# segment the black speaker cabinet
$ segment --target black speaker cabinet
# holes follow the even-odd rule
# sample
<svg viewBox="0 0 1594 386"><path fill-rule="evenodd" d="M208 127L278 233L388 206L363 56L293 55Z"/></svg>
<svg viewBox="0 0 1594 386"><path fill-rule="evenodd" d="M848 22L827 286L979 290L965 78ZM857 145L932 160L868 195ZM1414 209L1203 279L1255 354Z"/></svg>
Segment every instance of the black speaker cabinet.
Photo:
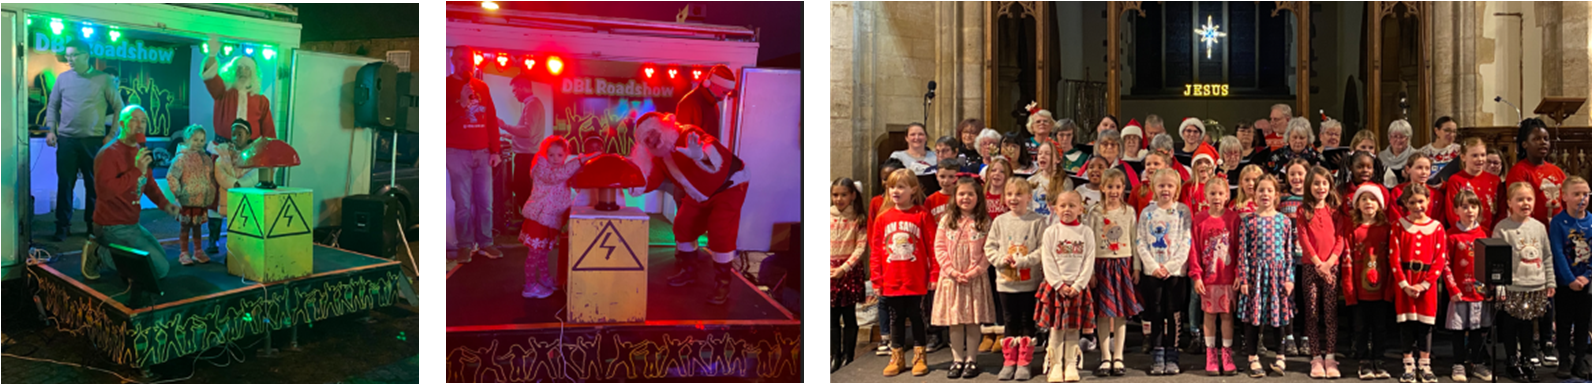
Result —
<svg viewBox="0 0 1594 386"><path fill-rule="evenodd" d="M1511 269L1512 259L1512 247L1502 239L1492 238L1480 238L1475 240L1474 250L1475 256L1474 266L1476 278L1487 285L1494 286L1510 285L1512 281Z"/></svg>
<svg viewBox="0 0 1594 386"><path fill-rule="evenodd" d="M393 196L355 195L342 198L341 233L338 238L339 246L344 249L384 258L393 257L393 251L398 242L399 226L397 222L399 207L399 202Z"/></svg>

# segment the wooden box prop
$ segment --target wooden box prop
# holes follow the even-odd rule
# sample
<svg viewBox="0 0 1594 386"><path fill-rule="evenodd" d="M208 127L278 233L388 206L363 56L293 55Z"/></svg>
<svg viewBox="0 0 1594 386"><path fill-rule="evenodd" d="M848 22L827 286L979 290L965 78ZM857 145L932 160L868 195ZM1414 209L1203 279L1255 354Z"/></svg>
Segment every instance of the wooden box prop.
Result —
<svg viewBox="0 0 1594 386"><path fill-rule="evenodd" d="M308 223L314 217L312 195L310 189L282 187L277 189L235 188L228 190L227 199L228 208L227 267L229 273L255 282L272 282L306 276L312 273L312 232Z"/></svg>
<svg viewBox="0 0 1594 386"><path fill-rule="evenodd" d="M569 256L567 269L569 280L567 291L570 322L577 323L645 322L648 277L647 268L648 216L638 208L622 207L614 211L599 211L591 207L572 207L570 218Z"/></svg>

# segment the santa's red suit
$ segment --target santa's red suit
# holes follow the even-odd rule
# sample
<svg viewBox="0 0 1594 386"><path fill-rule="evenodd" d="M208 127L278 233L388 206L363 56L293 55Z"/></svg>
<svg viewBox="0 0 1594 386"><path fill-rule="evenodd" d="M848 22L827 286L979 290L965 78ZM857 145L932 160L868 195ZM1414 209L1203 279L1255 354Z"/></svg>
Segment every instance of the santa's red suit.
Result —
<svg viewBox="0 0 1594 386"><path fill-rule="evenodd" d="M694 126L676 124L674 116L655 112L646 114L639 118L636 126L639 139L631 157L647 177L647 185L642 191L654 191L667 179L676 185L683 196L673 224L673 232L678 245L677 262L683 269L681 273L670 278L671 286L683 286L695 281L696 241L706 233L708 237L707 249L715 261L717 289L711 303L722 304L727 296L732 272L729 264L735 255L742 206L747 193L748 174L742 161L714 137ZM673 144L665 154L658 154L658 150L650 147L648 138L656 126L660 132L655 141L668 141ZM659 125L645 124L649 120L659 120Z"/></svg>

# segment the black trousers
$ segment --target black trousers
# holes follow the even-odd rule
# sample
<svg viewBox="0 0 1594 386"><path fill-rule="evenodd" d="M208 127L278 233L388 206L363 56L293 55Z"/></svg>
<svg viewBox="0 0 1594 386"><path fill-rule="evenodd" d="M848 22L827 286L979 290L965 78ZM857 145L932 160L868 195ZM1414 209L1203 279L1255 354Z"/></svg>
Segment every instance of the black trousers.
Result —
<svg viewBox="0 0 1594 386"><path fill-rule="evenodd" d="M850 357L856 348L859 326L856 319L856 305L847 305L849 306L831 307L831 357Z"/></svg>
<svg viewBox="0 0 1594 386"><path fill-rule="evenodd" d="M1453 331L1453 358L1455 364L1473 363L1478 364L1488 364L1489 357L1485 346L1489 333L1489 329L1474 329L1472 330Z"/></svg>
<svg viewBox="0 0 1594 386"><path fill-rule="evenodd" d="M1353 316L1352 321L1351 353L1356 359L1367 360L1382 360L1389 347L1388 332L1393 329L1394 311L1392 302L1383 301L1373 301L1359 300L1357 304L1351 306Z"/></svg>
<svg viewBox="0 0 1594 386"><path fill-rule="evenodd" d="M1591 297L1590 290L1587 286L1581 291L1573 291L1568 287L1559 287L1556 291L1555 302L1558 309L1556 317L1556 343L1561 353L1562 361L1569 361L1572 354L1589 355L1591 350L1588 338L1590 333L1591 313Z"/></svg>
<svg viewBox="0 0 1594 386"><path fill-rule="evenodd" d="M1258 355L1258 349L1263 339L1262 335L1265 330L1273 335L1271 341L1278 342L1282 341L1282 332L1281 327L1263 326L1254 325L1242 322L1243 340L1240 350L1242 355L1247 356L1254 356Z"/></svg>
<svg viewBox="0 0 1594 386"><path fill-rule="evenodd" d="M1501 311L1496 319L1500 332L1500 336L1508 358L1516 358L1520 356L1536 357L1538 352L1534 337L1534 327L1542 317L1526 320L1515 318L1508 313Z"/></svg>
<svg viewBox="0 0 1594 386"><path fill-rule="evenodd" d="M995 290L997 288L996 279L997 275L994 266L988 266L986 276L989 288L991 288L992 303L995 307L995 325L1004 325L1006 312L1004 303L1001 294Z"/></svg>
<svg viewBox="0 0 1594 386"><path fill-rule="evenodd" d="M57 188L57 199L55 211L57 229L69 228L72 209L73 192L76 186L77 178L81 174L85 186L86 196L84 219L85 224L92 223L93 215L97 200L97 196L94 183L94 158L103 145L103 137L92 136L88 137L57 137L56 169L58 181Z"/></svg>
<svg viewBox="0 0 1594 386"><path fill-rule="evenodd" d="M926 325L920 306L923 296L918 294L911 296L890 296L884 297L886 304L892 311L891 317L892 343L892 348L902 348L926 345ZM911 333L913 342L906 341ZM911 331L905 324L912 323Z"/></svg>
<svg viewBox="0 0 1594 386"><path fill-rule="evenodd" d="M1036 291L1014 293L1000 292L1005 316L1004 332L1007 337L1022 337L1034 335L1037 329L1034 319L1034 309L1036 301Z"/></svg>
<svg viewBox="0 0 1594 386"><path fill-rule="evenodd" d="M931 320L931 313L934 309L935 294L936 290L928 290L921 303L922 316L924 320L928 321ZM930 334L944 335L950 331L948 326L939 326L929 325L927 332Z"/></svg>
<svg viewBox="0 0 1594 386"><path fill-rule="evenodd" d="M1175 318L1176 313L1184 312L1187 308L1191 287L1191 283L1188 277L1172 276L1162 279L1147 275L1142 277L1137 287L1144 305L1143 318L1151 323L1151 332L1146 341L1154 347L1174 348L1179 332Z"/></svg>
<svg viewBox="0 0 1594 386"><path fill-rule="evenodd" d="M1401 349L1403 354L1415 354L1421 352L1426 352L1431 353L1432 349L1432 341L1433 325L1415 321L1399 322L1400 328Z"/></svg>

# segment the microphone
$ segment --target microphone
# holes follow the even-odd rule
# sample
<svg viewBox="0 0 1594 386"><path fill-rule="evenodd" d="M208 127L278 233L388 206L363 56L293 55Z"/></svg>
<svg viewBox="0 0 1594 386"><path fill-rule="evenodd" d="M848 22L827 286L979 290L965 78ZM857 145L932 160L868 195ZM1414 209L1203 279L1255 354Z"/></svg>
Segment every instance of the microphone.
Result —
<svg viewBox="0 0 1594 386"><path fill-rule="evenodd" d="M1518 116L1518 122L1522 121L1521 116L1521 112L1519 108L1508 100L1507 100L1500 96L1496 96L1494 99L1495 102L1500 103L1504 103L1512 107L1516 112Z"/></svg>
<svg viewBox="0 0 1594 386"><path fill-rule="evenodd" d="M937 87L937 83L933 80L928 82L928 91L925 95L926 99L931 99L935 98L935 91Z"/></svg>

